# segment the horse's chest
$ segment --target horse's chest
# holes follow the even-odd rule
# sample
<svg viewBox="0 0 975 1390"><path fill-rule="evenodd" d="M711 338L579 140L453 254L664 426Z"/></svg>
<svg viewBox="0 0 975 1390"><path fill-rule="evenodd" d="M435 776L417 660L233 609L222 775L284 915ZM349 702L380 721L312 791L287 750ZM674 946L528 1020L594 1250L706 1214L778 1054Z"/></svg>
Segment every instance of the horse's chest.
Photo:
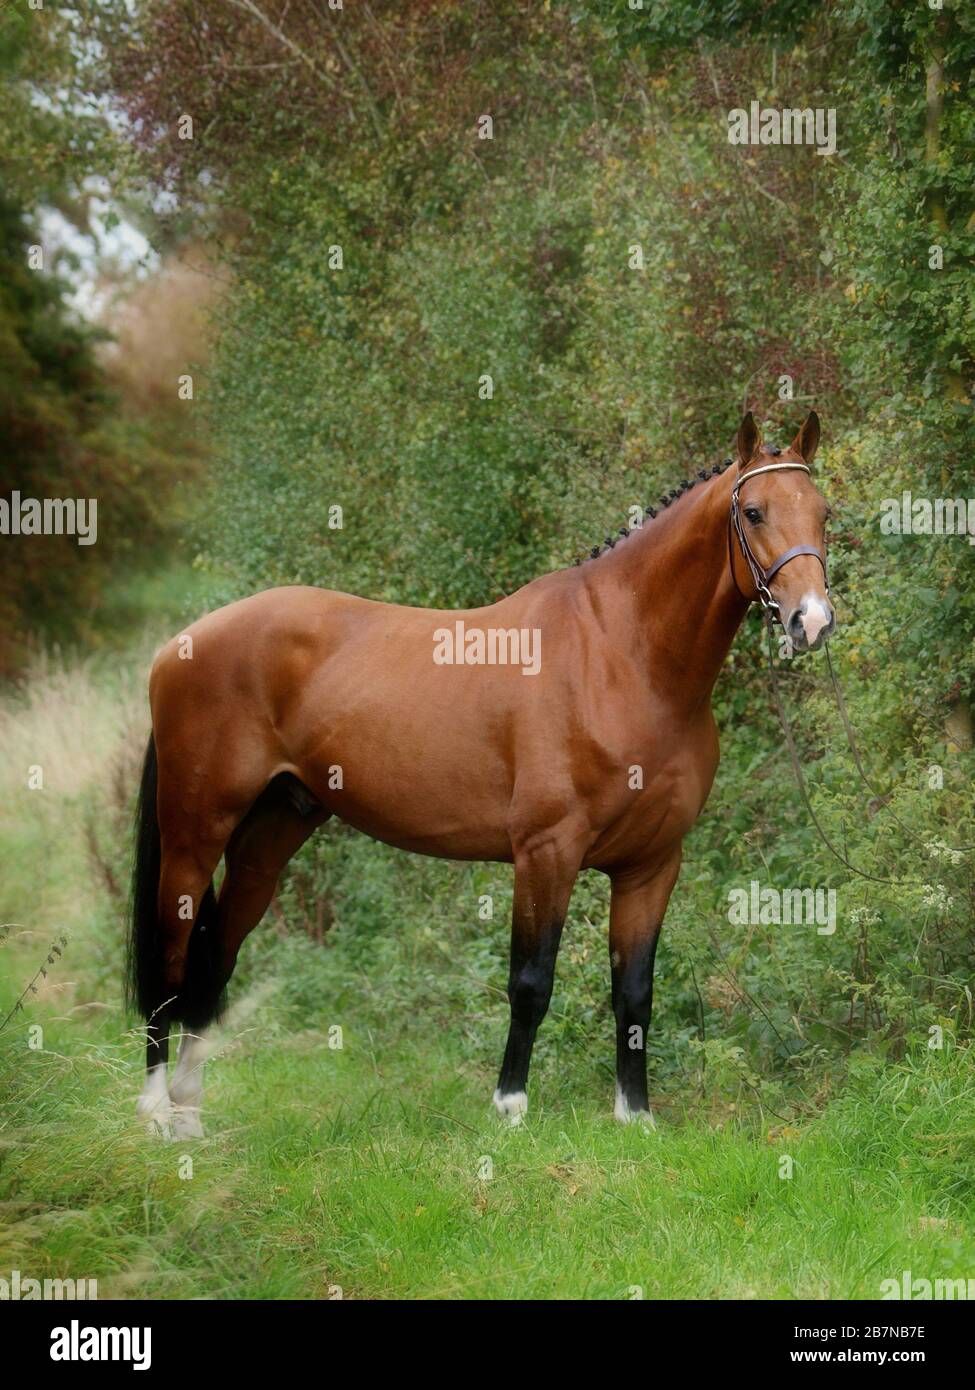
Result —
<svg viewBox="0 0 975 1390"><path fill-rule="evenodd" d="M718 762L718 742L711 719L695 730L671 730L668 737L648 740L644 748L618 767L618 792L610 798L604 828L594 847L593 863L652 858L682 840L698 818L710 792Z"/></svg>

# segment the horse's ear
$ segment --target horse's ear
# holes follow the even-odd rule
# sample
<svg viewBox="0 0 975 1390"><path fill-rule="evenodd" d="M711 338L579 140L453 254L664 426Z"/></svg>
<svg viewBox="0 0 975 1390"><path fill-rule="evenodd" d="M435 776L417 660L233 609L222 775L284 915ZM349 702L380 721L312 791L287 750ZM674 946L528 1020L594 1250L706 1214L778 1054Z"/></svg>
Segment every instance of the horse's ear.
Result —
<svg viewBox="0 0 975 1390"><path fill-rule="evenodd" d="M761 445L761 433L750 410L744 415L738 430L736 442L739 465L745 467L757 453Z"/></svg>
<svg viewBox="0 0 975 1390"><path fill-rule="evenodd" d="M791 450L799 454L807 465L811 465L815 456L820 438L820 421L815 411L811 411L800 428L791 446Z"/></svg>

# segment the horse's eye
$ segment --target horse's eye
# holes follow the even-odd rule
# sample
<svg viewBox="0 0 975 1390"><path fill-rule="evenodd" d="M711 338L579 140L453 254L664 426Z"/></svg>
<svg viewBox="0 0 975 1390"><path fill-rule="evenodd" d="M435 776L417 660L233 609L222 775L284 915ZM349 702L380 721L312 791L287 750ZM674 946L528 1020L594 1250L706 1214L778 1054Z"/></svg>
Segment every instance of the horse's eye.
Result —
<svg viewBox="0 0 975 1390"><path fill-rule="evenodd" d="M745 507L745 513L746 519L753 524L759 523L762 519L761 511L754 507Z"/></svg>

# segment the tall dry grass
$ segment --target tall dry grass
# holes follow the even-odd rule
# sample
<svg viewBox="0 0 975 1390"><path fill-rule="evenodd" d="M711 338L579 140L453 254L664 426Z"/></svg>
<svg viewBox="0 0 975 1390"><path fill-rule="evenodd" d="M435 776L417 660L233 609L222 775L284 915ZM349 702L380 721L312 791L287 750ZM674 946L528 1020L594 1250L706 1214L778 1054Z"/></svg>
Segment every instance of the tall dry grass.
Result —
<svg viewBox="0 0 975 1390"><path fill-rule="evenodd" d="M127 859L133 796L148 725L144 678L155 644L145 643L133 656L111 665L91 659L67 662L56 653L36 656L24 678L0 697L0 920L11 925L0 966L8 989L29 978L51 941L66 932L71 943L63 958L41 982L40 994L62 997L67 1005L87 996L89 965L113 948L122 929L127 891Z"/></svg>
<svg viewBox="0 0 975 1390"><path fill-rule="evenodd" d="M17 685L0 699L0 819L21 816L42 806L48 815L57 816L65 811L65 803L86 792L105 791L114 763L137 745L137 732L147 726L144 668L151 653L141 652L136 660L110 670L92 660L72 660L69 665L57 652L37 654ZM43 790L28 791L28 768L39 765L43 774Z"/></svg>

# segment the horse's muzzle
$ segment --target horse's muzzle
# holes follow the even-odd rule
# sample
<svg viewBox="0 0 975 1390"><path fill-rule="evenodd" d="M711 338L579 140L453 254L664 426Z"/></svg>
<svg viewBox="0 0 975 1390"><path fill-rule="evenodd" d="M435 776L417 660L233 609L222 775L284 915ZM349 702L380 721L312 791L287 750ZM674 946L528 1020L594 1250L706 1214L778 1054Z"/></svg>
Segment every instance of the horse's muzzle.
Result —
<svg viewBox="0 0 975 1390"><path fill-rule="evenodd" d="M818 650L834 631L835 623L835 613L828 599L808 593L793 611L784 625L794 651L799 652Z"/></svg>

